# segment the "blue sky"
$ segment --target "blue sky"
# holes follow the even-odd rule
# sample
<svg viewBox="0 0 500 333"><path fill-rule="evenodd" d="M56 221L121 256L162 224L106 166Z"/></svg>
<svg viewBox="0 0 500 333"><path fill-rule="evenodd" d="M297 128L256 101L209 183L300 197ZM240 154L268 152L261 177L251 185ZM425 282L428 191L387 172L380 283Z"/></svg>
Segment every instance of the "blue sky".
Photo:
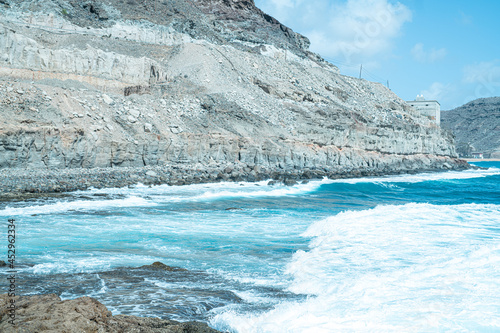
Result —
<svg viewBox="0 0 500 333"><path fill-rule="evenodd" d="M254 0L257 6L294 30L308 37L311 41L311 49L339 67L343 75L359 76L360 65L363 65L363 78L389 85L393 91L405 100L413 100L417 94L423 94L428 99L436 99L440 102L442 110L452 109L480 97L500 96L500 8L500 1L494 0L458 0L454 1L408 0L395 1L389 0Z"/></svg>

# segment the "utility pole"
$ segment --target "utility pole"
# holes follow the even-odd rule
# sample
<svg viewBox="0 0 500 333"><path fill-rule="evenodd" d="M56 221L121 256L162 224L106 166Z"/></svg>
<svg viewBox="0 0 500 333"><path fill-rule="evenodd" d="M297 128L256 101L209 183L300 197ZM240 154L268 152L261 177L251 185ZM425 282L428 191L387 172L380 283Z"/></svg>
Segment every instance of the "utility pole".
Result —
<svg viewBox="0 0 500 333"><path fill-rule="evenodd" d="M362 77L362 63L360 67L360 72L359 79L363 78Z"/></svg>
<svg viewBox="0 0 500 333"><path fill-rule="evenodd" d="M387 88L390 89L389 82L389 80L387 80Z"/></svg>

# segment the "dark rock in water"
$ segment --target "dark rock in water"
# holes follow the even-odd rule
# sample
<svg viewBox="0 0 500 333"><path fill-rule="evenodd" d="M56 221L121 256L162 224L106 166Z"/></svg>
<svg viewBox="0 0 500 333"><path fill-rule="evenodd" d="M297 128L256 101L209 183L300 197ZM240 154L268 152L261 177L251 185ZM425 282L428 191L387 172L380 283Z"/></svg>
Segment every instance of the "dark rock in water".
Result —
<svg viewBox="0 0 500 333"><path fill-rule="evenodd" d="M102 303L91 297L82 297L71 300L61 301L60 297L54 294L15 297L16 311L15 326L9 323L9 317L8 306L11 300L6 293L0 296L0 331L5 333L16 332L40 332L44 331L57 332L120 332L167 333L171 332L214 333L218 332L206 324L197 322L187 322L183 323L155 318L146 318L133 316L119 315L114 316Z"/></svg>
<svg viewBox="0 0 500 333"><path fill-rule="evenodd" d="M142 268L148 268L159 269L169 271L188 271L187 269L176 267L169 266L163 263L159 262L154 262L154 263L150 265L146 265L139 267Z"/></svg>
<svg viewBox="0 0 500 333"><path fill-rule="evenodd" d="M300 183L303 184L307 184L310 182L308 180L304 180Z"/></svg>
<svg viewBox="0 0 500 333"><path fill-rule="evenodd" d="M0 260L0 267L6 267L7 265L4 261Z"/></svg>
<svg viewBox="0 0 500 333"><path fill-rule="evenodd" d="M239 210L243 210L241 208L231 207L229 208L224 209L227 211Z"/></svg>
<svg viewBox="0 0 500 333"><path fill-rule="evenodd" d="M293 179L286 179L283 181L284 185L289 186L293 186L298 184L297 181L296 181Z"/></svg>
<svg viewBox="0 0 500 333"><path fill-rule="evenodd" d="M278 183L274 180L272 180L268 182L267 185L269 186L273 186L277 184Z"/></svg>
<svg viewBox="0 0 500 333"><path fill-rule="evenodd" d="M224 277L198 270L178 271L169 271L159 268L153 268L149 265L145 268L137 267L120 267L109 271L82 273L60 273L41 276L36 274L20 274L16 283L23 288L22 295L42 294L71 295L70 299L86 296L105 285L109 288L105 293L100 293L94 297L100 302L113 309L120 308L120 313L124 315L132 315L157 317L170 320L203 322L208 323L211 318L211 310L223 307L232 304L242 304L246 302L236 295L231 286L227 286L227 281ZM247 290L246 286L242 285L240 290ZM136 309L137 304L141 304L141 309ZM161 285L166 282L168 286Z"/></svg>

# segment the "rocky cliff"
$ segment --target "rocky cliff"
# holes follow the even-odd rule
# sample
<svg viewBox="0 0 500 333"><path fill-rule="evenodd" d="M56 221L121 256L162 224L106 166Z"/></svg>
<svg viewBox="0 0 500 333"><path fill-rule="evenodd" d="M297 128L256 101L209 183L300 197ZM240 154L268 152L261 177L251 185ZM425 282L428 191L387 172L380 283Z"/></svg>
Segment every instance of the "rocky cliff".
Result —
<svg viewBox="0 0 500 333"><path fill-rule="evenodd" d="M494 97L490 98L483 98L472 101L462 106L452 110L442 112L442 127L450 130L456 136L456 141L457 149L461 156L469 156L473 152L481 152L494 158L500 158L500 97Z"/></svg>
<svg viewBox="0 0 500 333"><path fill-rule="evenodd" d="M332 173L367 172L387 173L414 170L431 170L466 167L456 157L452 139L437 126L411 109L406 103L382 85L341 75L337 68L307 50L309 41L259 10L251 0L134 0L86 1L60 0L33 1L1 0L0 8L0 168L56 168L135 167L179 164L200 165L230 165L234 168L251 170L261 167L288 172L292 170L324 170Z"/></svg>

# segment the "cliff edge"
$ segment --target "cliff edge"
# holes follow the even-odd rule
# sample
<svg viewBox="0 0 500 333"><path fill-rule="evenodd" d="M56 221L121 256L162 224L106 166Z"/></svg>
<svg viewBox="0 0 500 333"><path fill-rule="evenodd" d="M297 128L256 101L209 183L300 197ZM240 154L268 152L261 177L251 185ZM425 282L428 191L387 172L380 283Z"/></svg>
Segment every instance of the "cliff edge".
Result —
<svg viewBox="0 0 500 333"><path fill-rule="evenodd" d="M220 170L241 170L258 178L270 173L309 176L363 175L466 168L466 164L457 160L452 138L425 117L421 116L396 95L382 85L341 75L337 68L308 50L309 41L258 9L251 0L144 0L77 1L69 0L27 1L1 0L0 8L0 168L49 169L127 167L185 166L197 170L208 167ZM219 174L216 179L232 178Z"/></svg>

